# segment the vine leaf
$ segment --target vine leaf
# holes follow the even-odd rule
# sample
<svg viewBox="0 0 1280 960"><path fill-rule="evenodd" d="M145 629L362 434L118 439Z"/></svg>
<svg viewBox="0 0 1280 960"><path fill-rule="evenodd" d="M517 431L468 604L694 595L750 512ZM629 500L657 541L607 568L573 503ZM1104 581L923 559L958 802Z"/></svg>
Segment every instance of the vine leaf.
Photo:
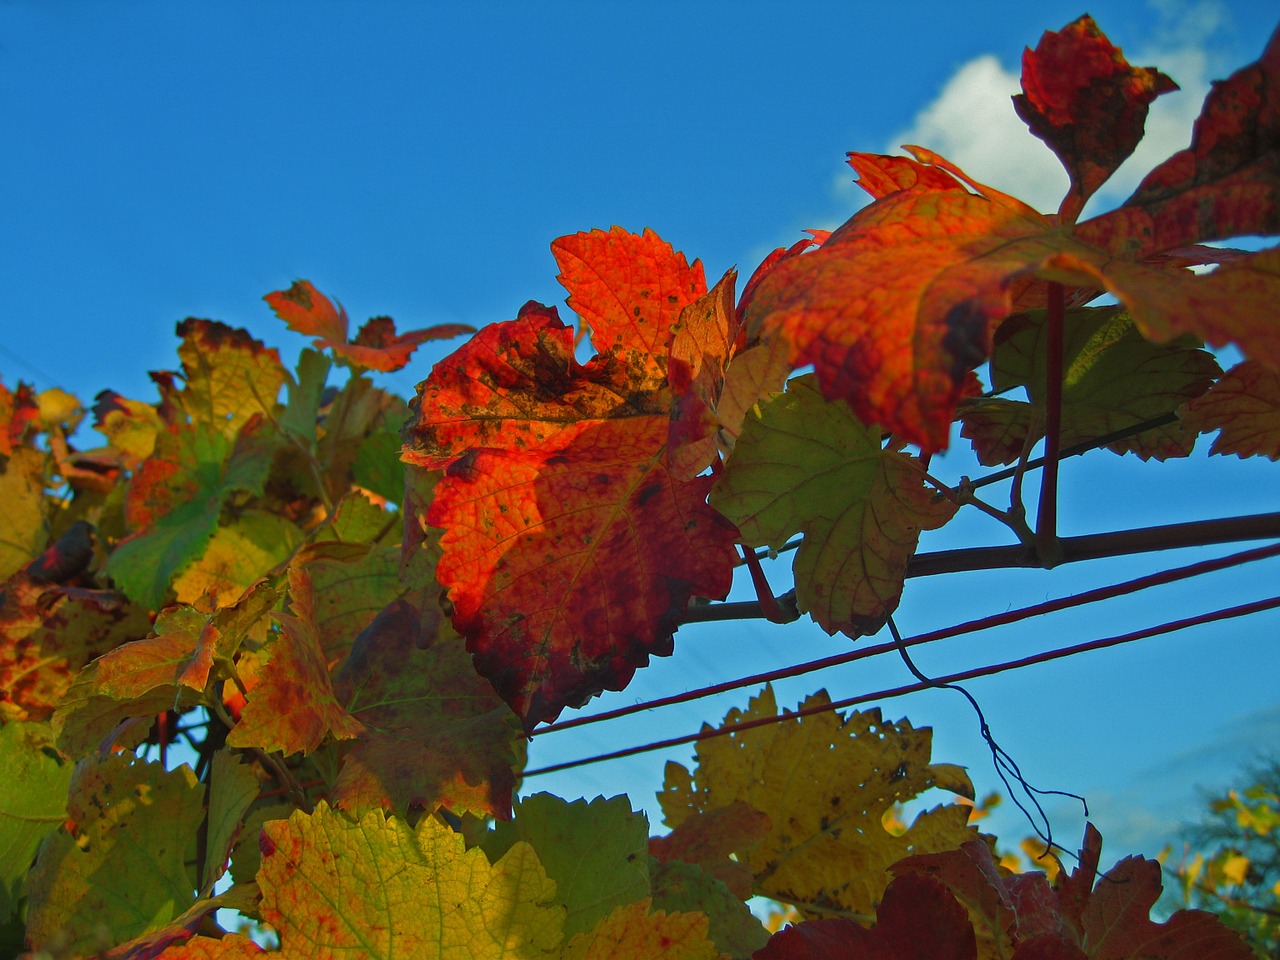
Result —
<svg viewBox="0 0 1280 960"><path fill-rule="evenodd" d="M753 954L753 960L977 960L977 944L967 911L941 883L919 874L906 874L890 882L877 908L875 925L871 930L845 917L810 920L787 928L773 935L764 948Z"/></svg>
<svg viewBox="0 0 1280 960"><path fill-rule="evenodd" d="M647 960L658 957L674 960L717 960L720 954L716 946L708 937L708 918L703 913L668 913L661 911L650 913L651 901L647 899L617 907L588 931L581 932L569 938L561 955L562 960Z"/></svg>
<svg viewBox="0 0 1280 960"><path fill-rule="evenodd" d="M8 457L23 444L29 426L39 420L39 405L33 389L30 385L19 383L18 389L11 391L0 381L0 456Z"/></svg>
<svg viewBox="0 0 1280 960"><path fill-rule="evenodd" d="M286 290L269 293L264 298L279 318L295 331L316 337L315 344L320 349L331 348L336 356L356 366L384 372L391 372L403 368L416 348L428 340L447 339L474 332L474 328L464 324L445 324L398 334L390 317L374 317L361 327L354 340L348 341L349 321L345 309L336 305L306 280L297 280Z"/></svg>
<svg viewBox="0 0 1280 960"><path fill-rule="evenodd" d="M1280 367L1280 341L1268 320L1268 307L1280 294L1280 249L1234 259L1206 276L1195 276L1180 259L1161 256L1202 241L1280 231L1280 41L1279 32L1257 63L1238 72L1210 93L1190 147L1157 168L1122 208L1078 225L1043 216L1026 205L979 183L933 152L912 146L913 160L849 155L876 200L842 225L820 249L780 263L763 278L746 312L750 335L784 340L796 365L812 363L824 397L846 399L857 416L929 451L945 448L956 404L975 390L971 370L988 355L991 333L1013 311L1044 304L1042 280L1067 284L1077 305L1104 289L1123 303L1145 337L1160 342L1188 333L1218 346L1232 339L1252 358ZM1120 83L1132 111L1151 91ZM944 172L955 182L917 168L913 163ZM1098 172L1080 172L1091 183Z"/></svg>
<svg viewBox="0 0 1280 960"><path fill-rule="evenodd" d="M796 533L805 534L794 562L798 606L830 634L840 630L854 637L876 632L900 601L907 566L922 530L938 528L953 516L956 506L927 487L914 460L902 452L882 448L879 430L860 423L845 403L824 401L811 375L790 380L787 391L762 404L759 415L749 417L709 502L739 527L744 544L780 548Z"/></svg>
<svg viewBox="0 0 1280 960"><path fill-rule="evenodd" d="M1163 924L1151 921L1149 914L1161 892L1161 869L1158 861L1136 857L1125 858L1103 874L1097 871L1102 837L1089 823L1077 867L1051 888L1041 872L1013 875L1000 871L987 845L969 842L955 850L909 857L891 868L900 880L912 875L932 878L948 887L986 929L1000 931L1005 942L1004 953L1018 960L1200 960L1245 960L1254 955L1246 943L1212 914L1197 910L1179 910Z"/></svg>
<svg viewBox="0 0 1280 960"><path fill-rule="evenodd" d="M44 514L43 491L44 458L37 450L19 449L12 452L0 476L0 529L4 529L4 536L0 540L0 580L6 579L39 556L47 543L48 533Z"/></svg>
<svg viewBox="0 0 1280 960"><path fill-rule="evenodd" d="M1174 82L1154 68L1133 68L1103 34L1091 17L1084 15L1058 32L1046 31L1035 50L1026 49L1023 54L1022 93L1013 98L1015 110L1035 135L1047 143L1069 173L1071 187L1058 213L1063 222L1073 223L1089 198L1133 152L1142 137L1149 106L1157 96L1179 89Z"/></svg>
<svg viewBox="0 0 1280 960"><path fill-rule="evenodd" d="M1222 429L1210 448L1210 454L1235 454L1242 457L1262 455L1274 461L1280 459L1280 371L1268 368L1256 361L1246 360L1228 371L1209 391L1186 405L1184 419L1190 429L1205 432Z"/></svg>
<svg viewBox="0 0 1280 960"><path fill-rule="evenodd" d="M29 877L28 937L37 951L55 942L75 954L97 954L101 932L106 929L112 945L164 926L192 904L198 880L194 873L197 831L203 819L204 790L186 765L171 771L120 755L95 755L80 762L72 778L67 804L68 817L75 823L74 835L64 828L46 838Z"/></svg>
<svg viewBox="0 0 1280 960"><path fill-rule="evenodd" d="M496 825L480 845L494 864L520 841L530 844L556 888L555 900L565 906L564 934L566 938L589 931L616 909L650 896L647 849L648 819L642 814L633 813L626 796L569 802L543 792L519 801L512 821Z"/></svg>
<svg viewBox="0 0 1280 960"><path fill-rule="evenodd" d="M650 837L649 853L662 862L681 861L697 865L722 882L742 901L751 898L752 872L746 864L731 858L733 852L767 836L771 826L768 816L743 801L735 801L725 806L706 811L700 817L691 817L678 824L667 837Z"/></svg>
<svg viewBox="0 0 1280 960"><path fill-rule="evenodd" d="M172 407L169 423L181 423L180 410L192 424L219 431L228 439L234 438L254 416L270 418L286 374L276 349L266 347L243 330L216 321L188 318L177 325L177 335L183 339L177 350L182 363L183 387L178 391L164 374L158 380L163 398Z"/></svg>
<svg viewBox="0 0 1280 960"><path fill-rule="evenodd" d="M24 893L25 880L41 841L66 820L66 796L72 773L72 765L58 758L52 749L53 739L47 724L36 722L9 722L0 727L0 924L6 923L18 908Z"/></svg>
<svg viewBox="0 0 1280 960"><path fill-rule="evenodd" d="M708 935L722 954L732 957L748 957L767 942L768 934L760 920L755 917L745 903L720 880L695 864L679 860L663 861L651 856L649 868L653 908L671 913L702 913L708 917Z"/></svg>
<svg viewBox="0 0 1280 960"><path fill-rule="evenodd" d="M227 744L236 747L258 747L267 751L279 751L286 755L312 752L330 735L338 739L350 739L364 731L364 725L344 709L336 697L331 676L321 647L316 620L316 607L312 579L305 570L291 568L289 572L289 591L292 614L273 614L282 628L268 648L270 657L262 671L258 684L250 691L239 721L227 737Z"/></svg>
<svg viewBox="0 0 1280 960"><path fill-rule="evenodd" d="M431 812L441 805L456 813L468 812L509 820L518 771L523 764L522 732L517 719L484 679L477 675L461 639L452 632L435 602L420 611L406 600L396 600L379 613L357 638L334 684L337 697L364 727L347 752L329 797L337 807L357 815L376 807L404 815L412 808Z"/></svg>
<svg viewBox="0 0 1280 960"><path fill-rule="evenodd" d="M269 821L262 830L263 859L257 878L262 891L262 918L279 932L281 959L410 956L424 958L540 956L554 953L562 939L563 909L555 901L556 891L529 844L517 843L492 866L481 849L465 850L462 836L428 815L415 828L374 810L354 822L321 802L311 816L296 811L287 821Z"/></svg>
<svg viewBox="0 0 1280 960"><path fill-rule="evenodd" d="M727 368L737 339L739 326L733 301L736 272L730 270L711 291L685 307L672 329L668 373L673 399L668 446L672 474L681 480L689 480L711 466L717 455L716 434L720 426L717 416L718 401L724 388Z"/></svg>
<svg viewBox="0 0 1280 960"><path fill-rule="evenodd" d="M673 632L692 596L722 598L730 587L735 530L705 502L712 477L683 478L668 461L673 398L667 375L672 328L684 309L706 291L700 264L691 265L650 231L635 236L616 228L562 238L552 244L572 303L600 353L583 365L574 356L574 336L552 309L527 303L516 320L487 329L433 369L412 405L413 416L405 430L405 461L431 469L447 467L426 515L427 523L445 530L437 576L453 605L453 624L468 640L477 667L530 728L606 689L622 689L650 656L671 653Z"/></svg>
<svg viewBox="0 0 1280 960"><path fill-rule="evenodd" d="M1140 336L1130 317L1119 306L1068 310L1064 319L1063 375L1060 446L1066 448L1175 412L1182 404L1203 394L1222 372L1215 359L1190 337L1159 346ZM1030 402L1009 400L1002 397L967 400L961 405L962 435L972 440L980 462L987 465L1009 463L1020 457L1030 434L1033 441L1042 437L1046 406L1045 311L1030 311L1010 318L997 330L991 361L991 388L998 393L1025 387ZM1106 445L1117 454L1132 452L1144 459L1188 456L1199 432L1180 420Z"/></svg>
<svg viewBox="0 0 1280 960"><path fill-rule="evenodd" d="M259 794L261 784L252 767L243 763L231 751L224 749L213 754L209 791L207 836L201 890L206 894L212 891L214 884L226 870L233 845L240 833L247 812Z"/></svg>
<svg viewBox="0 0 1280 960"><path fill-rule="evenodd" d="M745 833L733 853L753 871L755 893L796 904L803 912L839 911L870 915L888 883L885 868L909 853L951 848L979 836L967 822L968 808L956 803L921 812L905 832L893 834L883 825L886 812L937 785L970 791L966 779L947 766L936 769L929 764L931 730L913 730L907 722L884 723L878 711L842 715L828 711L698 742L695 773L674 762L667 763L664 789L659 797L667 824L674 828L740 800L769 817L769 834ZM722 728L748 720L779 715L771 687L766 687L744 712L735 708L726 715ZM801 703L802 710L831 702L823 691Z"/></svg>

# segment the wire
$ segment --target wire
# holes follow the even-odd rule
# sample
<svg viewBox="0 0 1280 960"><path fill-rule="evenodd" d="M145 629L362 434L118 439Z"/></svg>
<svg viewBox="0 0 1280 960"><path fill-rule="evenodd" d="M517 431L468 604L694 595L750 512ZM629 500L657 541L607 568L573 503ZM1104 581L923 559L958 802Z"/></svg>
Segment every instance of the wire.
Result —
<svg viewBox="0 0 1280 960"><path fill-rule="evenodd" d="M1134 593L1146 589L1280 555L1280 542L1136 578L1132 580L958 624L902 640L902 646L909 647L1003 626L1033 617ZM711 685L685 692L551 724L535 731L534 737L618 718L645 711L696 700L741 688L798 676L892 652L898 649L896 641L861 647L856 650Z"/></svg>
<svg viewBox="0 0 1280 960"><path fill-rule="evenodd" d="M931 683L916 683L860 695L813 707L784 712L780 715L758 718L611 752L525 771L523 777L537 776L586 765L738 733L758 727L884 699L889 699L931 688L938 683L954 683L1004 672L1176 631L1204 624L1253 614L1280 607L1280 595L1166 623L1125 634L1087 642L1015 660L959 672L934 679Z"/></svg>

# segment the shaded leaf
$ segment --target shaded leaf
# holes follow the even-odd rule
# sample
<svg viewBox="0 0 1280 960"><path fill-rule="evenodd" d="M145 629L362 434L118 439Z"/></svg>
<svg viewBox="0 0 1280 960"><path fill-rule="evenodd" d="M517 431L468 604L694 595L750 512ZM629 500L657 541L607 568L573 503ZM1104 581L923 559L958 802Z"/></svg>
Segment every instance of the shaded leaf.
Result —
<svg viewBox="0 0 1280 960"><path fill-rule="evenodd" d="M466 324L447 324L396 334L394 323L389 317L375 317L362 326L355 339L348 342L349 321L345 309L335 305L307 280L297 280L288 290L269 293L264 298L279 318L295 331L316 337L315 344L320 349L332 349L336 356L357 366L387 372L398 370L407 364L410 356L421 343L429 340L450 338L474 331Z"/></svg>
<svg viewBox="0 0 1280 960"><path fill-rule="evenodd" d="M16 448L22 445L30 427L39 421L39 407L32 388L28 385L20 383L16 391L11 391L0 381L0 456L10 456Z"/></svg>
<svg viewBox="0 0 1280 960"><path fill-rule="evenodd" d="M614 909L590 930L576 934L566 943L562 956L563 960L646 960L657 957L675 960L714 960L719 955L716 947L707 937L708 924L706 916L700 913L650 913L650 901L646 899Z"/></svg>
<svg viewBox="0 0 1280 960"><path fill-rule="evenodd" d="M1237 365L1229 371L1205 394L1191 401L1185 409L1184 420L1189 429L1201 432L1222 431L1210 447L1210 454L1235 454L1242 457L1261 455L1273 460L1280 459L1280 371L1272 370L1255 361L1249 360Z"/></svg>
<svg viewBox="0 0 1280 960"><path fill-rule="evenodd" d="M668 457L673 475L682 480L691 479L709 467L716 458L716 433L719 428L716 410L724 386L727 366L738 335L738 324L732 295L737 272L730 270L708 294L685 306L671 332L672 337L668 362L668 376L673 396L668 445Z"/></svg>
<svg viewBox="0 0 1280 960"><path fill-rule="evenodd" d="M71 783L66 812L76 826L75 836L62 829L46 838L29 878L28 936L36 950L57 937L74 952L91 953L101 946L101 930L109 933L108 945L125 941L163 926L183 912L194 901L197 828L203 819L204 792L188 766L171 771L122 756L96 755L79 763Z"/></svg>
<svg viewBox="0 0 1280 960"><path fill-rule="evenodd" d="M214 882L225 872L232 848L248 811L261 790L261 784L252 767L243 763L230 751L223 749L213 754L209 789L207 838L205 848L204 874L201 879L201 890L206 893L212 890Z"/></svg>
<svg viewBox="0 0 1280 960"><path fill-rule="evenodd" d="M735 801L726 806L706 811L701 816L685 819L667 836L649 838L649 853L662 862L680 861L698 865L710 875L725 883L737 898L745 901L751 897L752 873L747 865L730 857L733 851L751 846L752 838L761 839L768 835L770 828L769 817L743 801Z"/></svg>
<svg viewBox="0 0 1280 960"><path fill-rule="evenodd" d="M975 936L966 911L941 883L919 875L907 875L896 878L889 884L877 909L875 927L868 929L845 917L812 920L789 927L775 934L764 948L753 954L753 960L975 960L977 953Z"/></svg>
<svg viewBox="0 0 1280 960"><path fill-rule="evenodd" d="M907 722L884 723L878 711L842 715L829 711L698 742L695 773L669 761L664 789L659 797L667 824L674 827L740 800L768 815L771 828L766 838L744 837L734 853L754 874L754 892L795 904L803 910L871 914L889 879L884 868L913 852L949 849L979 835L967 823L967 807L955 804L923 811L905 832L895 836L885 829L882 816L896 804L908 801L934 786L937 780L929 764L930 730L913 730ZM730 710L723 725L778 714L772 691L768 686L744 711ZM826 693L816 694L801 704L801 709L829 703Z"/></svg>
<svg viewBox="0 0 1280 960"><path fill-rule="evenodd" d="M320 542L301 548L291 566L306 571L312 580L317 637L326 662L332 666L341 665L358 636L386 606L401 596L405 588L400 578L399 552L396 548L356 543Z"/></svg>
<svg viewBox="0 0 1280 960"><path fill-rule="evenodd" d="M646 851L648 824L645 815L633 813L626 796L569 802L544 792L518 801L512 821L498 824L481 845L494 864L521 840L531 845L549 878L555 882L555 900L565 906L564 937L589 931L617 908L640 901L649 895L648 858Z"/></svg>
<svg viewBox="0 0 1280 960"><path fill-rule="evenodd" d="M251 509L243 511L232 523L217 528L199 558L184 569L171 584L179 603L192 603L207 594L213 602L239 596L260 578L265 576L287 559L302 539L302 533L296 525L285 518L264 510Z"/></svg>
<svg viewBox="0 0 1280 960"><path fill-rule="evenodd" d="M908 561L915 550L920 530L941 527L957 509L924 484L923 474L912 457L881 446L879 430L861 424L844 403L824 401L810 375L790 381L787 392L762 403L760 415L748 418L723 475L711 493L711 504L739 527L744 544L779 548L798 532L805 535L794 562L798 606L829 633L839 630L853 636L876 632L899 603Z"/></svg>
<svg viewBox="0 0 1280 960"><path fill-rule="evenodd" d="M517 770L523 763L523 735L517 718L475 671L462 639L453 632L435 605L421 612L406 600L397 600L384 609L357 638L336 682L337 697L365 727L346 754L330 795L334 805L358 814L376 806L401 815L411 808L433 812L438 806L509 820Z"/></svg>
<svg viewBox="0 0 1280 960"><path fill-rule="evenodd" d="M0 476L0 580L6 579L40 554L49 539L44 514L44 456L35 450L19 449L12 452Z"/></svg>
<svg viewBox="0 0 1280 960"><path fill-rule="evenodd" d="M671 913L702 913L708 917L708 936L720 952L734 958L745 958L764 945L769 935L744 902L721 881L699 866L679 860L663 861L651 857L649 868L653 908Z"/></svg>
<svg viewBox="0 0 1280 960"><path fill-rule="evenodd" d="M355 955L374 958L408 957L445 960L545 955L555 950L561 941L563 909L555 903L555 884L548 879L529 844L517 843L494 865L480 849L465 850L463 838L431 817L424 817L415 830L374 810L355 823L321 803L310 816L297 811L286 821L271 821L263 827L263 861L257 877L263 893L262 918L276 929L281 939L280 957L313 960L345 960Z"/></svg>
<svg viewBox="0 0 1280 960"><path fill-rule="evenodd" d="M338 739L349 739L359 734L365 727L344 709L337 699L318 636L312 579L304 570L291 569L289 573L291 615L274 614L282 629L267 649L270 657L257 684L249 694L239 722L227 737L227 745L239 747L251 746L287 754L312 752L330 735Z"/></svg>
<svg viewBox="0 0 1280 960"><path fill-rule="evenodd" d="M1188 400L1201 395L1221 372L1216 360L1195 341L1178 340L1159 347L1140 336L1131 319L1118 307L1070 309L1064 319L1063 368L1060 446L1066 448L1172 413ZM1008 319L997 332L991 363L992 389L1001 392L1025 386L1030 403L999 398L966 401L961 410L964 436L972 439L979 459L983 464L1010 463L1021 455L1030 433L1032 442L1041 438L1047 406L1045 312L1034 311ZM1189 455L1197 433L1177 421L1106 445L1116 453L1135 453L1143 459Z"/></svg>
<svg viewBox="0 0 1280 960"><path fill-rule="evenodd" d="M0 728L0 922L8 920L17 910L20 900L25 894L26 878L42 839L66 820L66 796L72 773L72 766L58 758L53 749L53 739L47 723L8 722Z"/></svg>
<svg viewBox="0 0 1280 960"><path fill-rule="evenodd" d="M1026 49L1022 59L1022 93L1013 98L1015 110L1036 136L1048 143L1070 175L1071 188L1058 213L1065 222L1073 222L1089 198L1133 152L1142 137L1149 106L1157 96L1178 89L1176 83L1154 68L1133 68L1103 34L1091 17L1084 15L1057 32L1046 31L1035 50Z"/></svg>

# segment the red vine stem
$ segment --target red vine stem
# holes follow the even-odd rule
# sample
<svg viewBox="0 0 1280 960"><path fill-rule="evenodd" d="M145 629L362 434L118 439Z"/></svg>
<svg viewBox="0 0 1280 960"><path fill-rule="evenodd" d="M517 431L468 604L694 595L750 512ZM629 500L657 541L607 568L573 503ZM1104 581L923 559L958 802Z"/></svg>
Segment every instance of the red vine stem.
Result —
<svg viewBox="0 0 1280 960"><path fill-rule="evenodd" d="M962 623L905 639L902 646L914 646L977 632L1068 609L1138 592L1142 590L1179 581L1280 555L1279 543L1148 575L1124 582ZM896 651L899 647L893 642L863 647L851 652L818 659L612 710L575 718L548 725L534 732L536 736L614 719L644 711L696 700L741 688L794 677Z"/></svg>
<svg viewBox="0 0 1280 960"><path fill-rule="evenodd" d="M1021 668L1226 619L1249 615L1280 607L1280 595L1199 615L1116 636L1091 641L1015 660L972 669L932 679L929 683L920 682L861 695L825 704L741 722L612 752L524 771L523 776L530 777L733 734L759 727L841 709L872 701L888 699L934 688L941 683L955 683Z"/></svg>
<svg viewBox="0 0 1280 960"><path fill-rule="evenodd" d="M1061 283L1049 282L1048 287L1048 302L1046 332L1046 400L1044 466L1042 474L1035 535L1036 552L1044 568L1051 568L1061 562L1062 555L1056 527L1057 487L1062 410L1064 317L1064 289Z"/></svg>

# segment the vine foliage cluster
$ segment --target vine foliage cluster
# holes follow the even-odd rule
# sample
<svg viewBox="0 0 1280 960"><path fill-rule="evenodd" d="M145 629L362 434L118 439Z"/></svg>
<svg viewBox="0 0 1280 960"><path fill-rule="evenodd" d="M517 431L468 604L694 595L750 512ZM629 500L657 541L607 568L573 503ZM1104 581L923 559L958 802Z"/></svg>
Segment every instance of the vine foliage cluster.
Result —
<svg viewBox="0 0 1280 960"><path fill-rule="evenodd" d="M714 283L652 231L593 230L551 244L578 328L539 302L479 331L453 325L399 333L391 319L376 316L351 336L346 312L305 280L265 297L281 321L316 340L292 370L248 332L200 318L178 324L180 370L154 372L158 403L102 392L90 409L64 391L0 386L0 912L7 940L42 957L248 958L263 948L215 921L229 907L273 930L282 955L304 957L633 957L1246 958L1249 949L1211 915L1191 910L1152 922L1161 869L1139 856L1100 869L1101 836L1088 828L1074 870L1021 872L980 830L967 775L930 757L930 732L868 712L836 711L824 691L783 710L768 684L699 743L693 769L670 762L659 797L669 833L657 837L623 797L569 802L541 793L517 802L528 736L672 650L681 623L715 617L740 566L758 589L751 613L781 622L803 616L856 640L889 623L908 575L923 572L918 536L973 508L1000 520L1011 538L983 561L1048 567L1092 554L1280 535L1275 515L1078 543L1057 536L1057 462L1093 446L1156 461L1189 455L1199 435L1218 431L1212 453L1280 458L1280 247L1249 253L1209 243L1280 232L1280 40L1210 92L1190 146L1156 167L1119 208L1082 221L1083 206L1140 141L1149 103L1176 85L1157 69L1133 67L1086 16L1026 51L1016 112L1067 168L1071 186L1057 213L1042 214L918 146L907 157L852 153L848 159L872 201L840 227L771 253L738 292L733 270ZM983 466L1009 466L1007 507L929 471L956 426ZM409 405L375 385L373 373L402 368L422 341L472 335L429 373ZM745 906L754 895L786 903L799 923L772 934ZM759 556L793 549L794 590L770 593ZM904 823L900 805L935 789L955 795ZM1225 372L1206 345L1235 344L1247 359ZM87 416L106 443L81 450L76 431ZM168 770L163 754L180 740L196 760ZM1038 503L1023 507L1023 478L1040 469ZM963 568L970 559L948 555L926 573Z"/></svg>

